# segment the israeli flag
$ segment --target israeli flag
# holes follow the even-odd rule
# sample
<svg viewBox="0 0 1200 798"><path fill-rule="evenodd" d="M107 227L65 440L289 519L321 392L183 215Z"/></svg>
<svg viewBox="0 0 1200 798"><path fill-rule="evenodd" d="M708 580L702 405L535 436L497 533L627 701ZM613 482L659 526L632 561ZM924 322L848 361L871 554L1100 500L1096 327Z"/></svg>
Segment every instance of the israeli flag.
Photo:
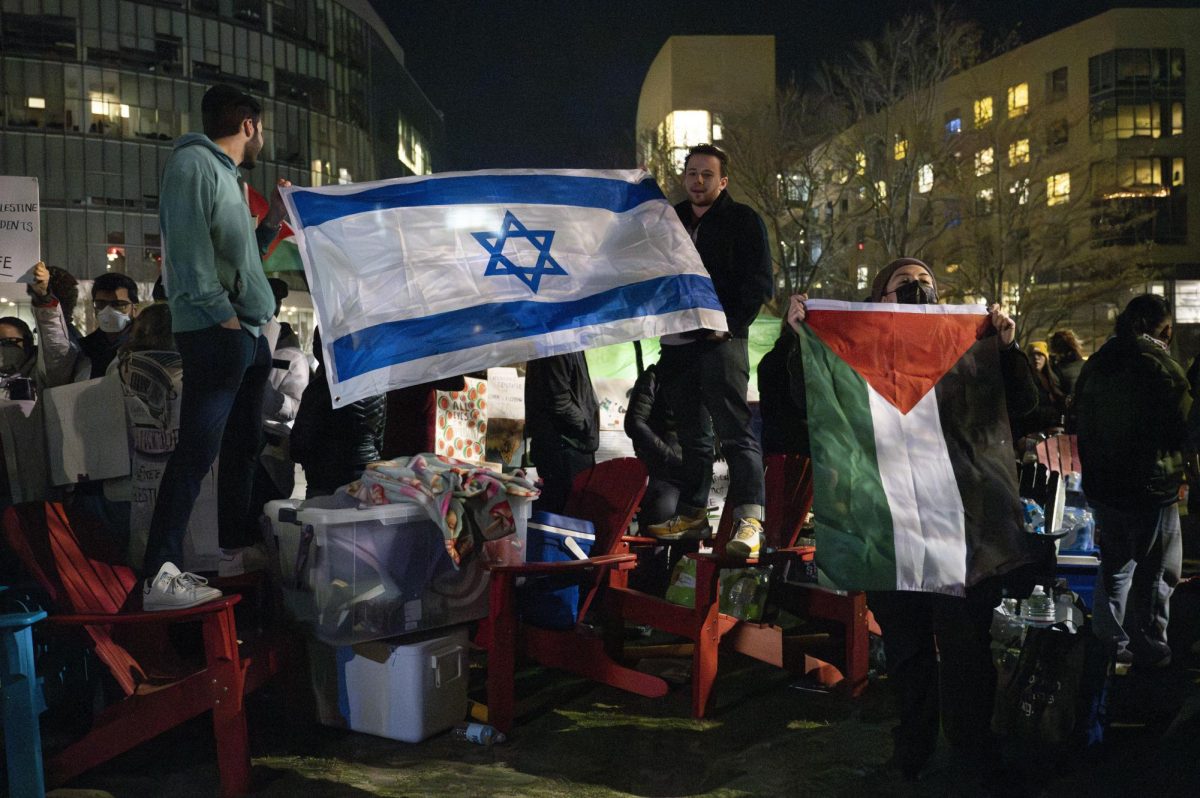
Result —
<svg viewBox="0 0 1200 798"><path fill-rule="evenodd" d="M726 320L711 281L689 236L652 177L644 171L507 170L444 174L338 186L282 190L312 294L334 406L435 379L551 355L698 329L727 330Z"/></svg>

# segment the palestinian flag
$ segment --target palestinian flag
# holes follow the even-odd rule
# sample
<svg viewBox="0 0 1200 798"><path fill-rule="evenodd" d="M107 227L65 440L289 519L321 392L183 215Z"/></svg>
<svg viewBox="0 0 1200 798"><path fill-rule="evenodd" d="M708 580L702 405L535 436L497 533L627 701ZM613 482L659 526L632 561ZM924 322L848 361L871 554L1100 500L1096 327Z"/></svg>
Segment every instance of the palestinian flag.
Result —
<svg viewBox="0 0 1200 798"><path fill-rule="evenodd" d="M269 273L295 271L303 272L303 265L297 244L292 229L285 221L281 225L277 235L270 245L264 257L264 270Z"/></svg>
<svg viewBox="0 0 1200 798"><path fill-rule="evenodd" d="M800 335L814 473L814 508L819 576L822 584L841 589L925 591L961 595L967 585L1010 569L1025 560L1025 545L1014 458L999 359L998 336L981 334L990 329L983 306L905 305L810 300Z"/></svg>
<svg viewBox="0 0 1200 798"><path fill-rule="evenodd" d="M292 229L284 222L263 256L264 271L271 273L294 271L303 272L302 262ZM270 206L268 200L250 184L243 181L247 204L256 225L267 215Z"/></svg>

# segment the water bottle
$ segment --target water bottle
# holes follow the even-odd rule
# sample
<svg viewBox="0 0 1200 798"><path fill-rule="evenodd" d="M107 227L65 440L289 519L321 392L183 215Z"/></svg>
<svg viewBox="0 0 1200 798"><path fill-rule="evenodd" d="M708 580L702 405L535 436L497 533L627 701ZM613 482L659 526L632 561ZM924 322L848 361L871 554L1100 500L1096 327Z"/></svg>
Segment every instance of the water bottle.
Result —
<svg viewBox="0 0 1200 798"><path fill-rule="evenodd" d="M482 723L474 722L470 723L460 723L451 731L454 738L486 746L490 746L497 743L502 743L506 741L506 736L491 725Z"/></svg>
<svg viewBox="0 0 1200 798"><path fill-rule="evenodd" d="M748 610L754 598L756 582L752 577L744 576L737 579L729 591L728 602L728 614L742 620L746 620Z"/></svg>
<svg viewBox="0 0 1200 798"><path fill-rule="evenodd" d="M1029 598L1024 601L1023 614L1026 621L1034 623L1053 623L1055 619L1055 609L1053 598L1047 595L1042 585L1037 585Z"/></svg>

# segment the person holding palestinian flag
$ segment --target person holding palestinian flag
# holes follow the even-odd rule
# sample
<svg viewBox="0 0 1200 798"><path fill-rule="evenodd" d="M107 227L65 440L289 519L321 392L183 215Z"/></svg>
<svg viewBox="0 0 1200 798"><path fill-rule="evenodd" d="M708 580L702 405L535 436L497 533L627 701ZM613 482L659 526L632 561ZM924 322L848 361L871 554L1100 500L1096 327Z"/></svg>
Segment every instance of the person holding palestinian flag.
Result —
<svg viewBox="0 0 1200 798"><path fill-rule="evenodd" d="M1009 418L1025 416L1037 406L1038 393L1032 370L1015 340L1015 322L996 305L938 305L937 281L928 266L916 258L899 258L876 275L868 301L854 303L791 297L786 319L799 340L789 359L790 387L798 405L807 408L813 462L818 578L826 587L868 591L868 603L883 633L889 676L897 688L900 719L894 733L893 765L908 779L915 780L935 750L940 724L955 750L984 765L991 752L990 723L996 676L989 648L991 611L1000 601L1003 578L1039 558L1023 528Z"/></svg>

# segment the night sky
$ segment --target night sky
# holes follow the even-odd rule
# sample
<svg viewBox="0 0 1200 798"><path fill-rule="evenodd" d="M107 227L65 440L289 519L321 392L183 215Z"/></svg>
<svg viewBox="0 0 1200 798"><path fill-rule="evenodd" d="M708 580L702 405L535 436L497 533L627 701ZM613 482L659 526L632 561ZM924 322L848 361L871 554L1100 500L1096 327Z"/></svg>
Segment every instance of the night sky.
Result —
<svg viewBox="0 0 1200 798"><path fill-rule="evenodd" d="M776 36L777 76L781 82L794 75L802 83L817 63L837 57L852 41L877 36L887 22L911 8L927 8L929 3L876 0L777 0L773 2L630 0L509 0L505 3L458 0L374 0L374 4L404 50L409 71L446 118L447 149L435 166L436 171L524 167L551 168L629 168L634 166L634 127L640 87L650 63L670 35L767 34ZM1192 6L1196 0L1125 2L1046 0L968 0L955 4L960 16L980 20L989 36L1003 36L1014 30L1025 42L1115 6Z"/></svg>

